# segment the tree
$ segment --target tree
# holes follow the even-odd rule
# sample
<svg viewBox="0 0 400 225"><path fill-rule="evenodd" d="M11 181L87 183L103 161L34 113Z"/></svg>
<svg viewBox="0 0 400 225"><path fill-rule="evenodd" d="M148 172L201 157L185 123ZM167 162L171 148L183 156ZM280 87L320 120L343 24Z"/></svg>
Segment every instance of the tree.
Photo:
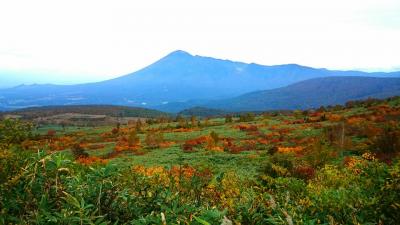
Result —
<svg viewBox="0 0 400 225"><path fill-rule="evenodd" d="M0 148L2 144L4 148L8 148L12 145L21 143L32 136L31 129L32 131L32 124L30 123L22 122L18 120L6 119L7 120L0 121Z"/></svg>
<svg viewBox="0 0 400 225"><path fill-rule="evenodd" d="M303 117L302 112L301 110L294 110L293 112L294 116L298 119L302 117Z"/></svg>
<svg viewBox="0 0 400 225"><path fill-rule="evenodd" d="M249 122L254 120L255 118L255 117L254 113L248 113L240 115L239 120L239 122Z"/></svg>
<svg viewBox="0 0 400 225"><path fill-rule="evenodd" d="M400 152L400 127L396 124L389 123L384 126L383 132L373 139L372 148L372 150L378 153L395 153Z"/></svg>
<svg viewBox="0 0 400 225"><path fill-rule="evenodd" d="M128 138L128 142L129 146L136 146L140 145L140 139L137 134L136 130L132 130L129 134Z"/></svg>
<svg viewBox="0 0 400 225"><path fill-rule="evenodd" d="M143 128L143 124L139 118L136 122L135 128L137 132L142 132Z"/></svg>
<svg viewBox="0 0 400 225"><path fill-rule="evenodd" d="M342 150L351 146L351 138L346 135L346 132L347 128L345 125L344 121L342 121L336 125L332 125L324 128L324 134L325 138L328 142L330 145L338 147Z"/></svg>
<svg viewBox="0 0 400 225"><path fill-rule="evenodd" d="M197 125L197 120L196 116L192 115L191 118L191 123L192 127L198 126Z"/></svg>
<svg viewBox="0 0 400 225"><path fill-rule="evenodd" d="M225 118L225 123L232 123L233 121L232 115L226 115Z"/></svg>
<svg viewBox="0 0 400 225"><path fill-rule="evenodd" d="M206 127L210 125L209 118L206 118L204 121L204 126Z"/></svg>
<svg viewBox="0 0 400 225"><path fill-rule="evenodd" d="M176 118L176 122L178 122L178 128L182 128L185 127L186 123L187 123L185 118L181 115L179 114Z"/></svg>
<svg viewBox="0 0 400 225"><path fill-rule="evenodd" d="M207 145L208 145L208 149L209 148L215 147L218 143L220 139L218 133L214 132L216 131L211 131L210 135L209 135L211 138Z"/></svg>
<svg viewBox="0 0 400 225"><path fill-rule="evenodd" d="M324 106L320 106L317 110L317 112L322 113L322 112L326 112L327 111L325 107Z"/></svg>
<svg viewBox="0 0 400 225"><path fill-rule="evenodd" d="M64 122L63 120L60 124L64 132L65 132L66 124L65 120Z"/></svg>
<svg viewBox="0 0 400 225"><path fill-rule="evenodd" d="M146 133L145 142L147 146L147 147L152 148L158 148L163 141L164 143L164 137L162 132L149 131Z"/></svg>
<svg viewBox="0 0 400 225"><path fill-rule="evenodd" d="M117 123L116 127L118 131L120 130L120 126L121 126L120 122L117 122Z"/></svg>

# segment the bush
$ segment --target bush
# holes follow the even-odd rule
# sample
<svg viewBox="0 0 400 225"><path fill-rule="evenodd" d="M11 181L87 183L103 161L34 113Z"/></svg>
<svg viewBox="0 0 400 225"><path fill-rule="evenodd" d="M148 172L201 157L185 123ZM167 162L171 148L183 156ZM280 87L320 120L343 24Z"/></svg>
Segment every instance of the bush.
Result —
<svg viewBox="0 0 400 225"><path fill-rule="evenodd" d="M225 123L232 123L233 122L233 118L232 115L226 115L225 118Z"/></svg>
<svg viewBox="0 0 400 225"><path fill-rule="evenodd" d="M75 159L84 158L88 157L89 155L81 145L77 143L76 143L72 146L71 150L72 154Z"/></svg>
<svg viewBox="0 0 400 225"><path fill-rule="evenodd" d="M308 180L314 177L315 173L316 172L314 168L309 166L303 165L298 165L300 166L296 166L293 170L293 176L304 180Z"/></svg>
<svg viewBox="0 0 400 225"><path fill-rule="evenodd" d="M22 143L23 141L32 137L32 133L31 132L32 128L32 124L19 121L20 120L5 119L7 120L4 120L0 121L0 148L3 147L7 149L12 145L17 145Z"/></svg>
<svg viewBox="0 0 400 225"><path fill-rule="evenodd" d="M149 131L146 133L145 142L147 146L147 147L152 148L158 148L163 141L164 143L164 137L162 132L150 131Z"/></svg>
<svg viewBox="0 0 400 225"><path fill-rule="evenodd" d="M136 130L132 130L129 134L127 141L128 141L128 145L132 147L132 146L136 146L140 145L140 139L137 134Z"/></svg>
<svg viewBox="0 0 400 225"><path fill-rule="evenodd" d="M305 150L305 154L304 158L308 165L309 165L314 168L321 168L328 162L334 159L335 157L335 152L321 140L318 140L315 142L309 147Z"/></svg>
<svg viewBox="0 0 400 225"><path fill-rule="evenodd" d="M254 120L255 118L255 117L254 113L245 113L247 114L243 114L239 116L239 122L250 122Z"/></svg>
<svg viewBox="0 0 400 225"><path fill-rule="evenodd" d="M396 153L400 152L400 129L398 124L392 123L388 123L384 128L382 133L377 136L373 139L372 147L372 151L379 153Z"/></svg>
<svg viewBox="0 0 400 225"><path fill-rule="evenodd" d="M294 165L293 164L295 160L295 158L294 154L288 153L275 153L271 158L271 162L275 164L280 166L289 170L292 170Z"/></svg>

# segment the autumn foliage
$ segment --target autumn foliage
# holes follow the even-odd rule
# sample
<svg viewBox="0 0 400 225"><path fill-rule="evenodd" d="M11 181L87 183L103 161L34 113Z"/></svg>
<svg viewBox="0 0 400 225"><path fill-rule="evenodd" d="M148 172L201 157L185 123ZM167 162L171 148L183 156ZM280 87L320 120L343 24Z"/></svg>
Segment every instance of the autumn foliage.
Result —
<svg viewBox="0 0 400 225"><path fill-rule="evenodd" d="M349 102L348 106L327 106L316 109L289 111L265 112L263 116L240 113L225 118L179 117L173 123L172 118L140 120L133 118L118 118L119 126L78 127L67 127L61 131L53 125L35 130L30 134L30 126L21 121L5 120L0 122L0 224L170 224L397 224L400 220L398 203L400 199L399 125L400 117L400 97L388 100L374 100Z"/></svg>

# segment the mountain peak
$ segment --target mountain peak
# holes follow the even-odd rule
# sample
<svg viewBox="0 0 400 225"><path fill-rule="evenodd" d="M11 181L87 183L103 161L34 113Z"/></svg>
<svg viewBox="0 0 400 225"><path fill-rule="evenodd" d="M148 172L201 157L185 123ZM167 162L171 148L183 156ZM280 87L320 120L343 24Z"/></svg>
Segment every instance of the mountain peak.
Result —
<svg viewBox="0 0 400 225"><path fill-rule="evenodd" d="M167 57L172 57L170 56L177 57L183 57L192 56L191 54L185 51L181 50L178 50L174 51L167 55Z"/></svg>

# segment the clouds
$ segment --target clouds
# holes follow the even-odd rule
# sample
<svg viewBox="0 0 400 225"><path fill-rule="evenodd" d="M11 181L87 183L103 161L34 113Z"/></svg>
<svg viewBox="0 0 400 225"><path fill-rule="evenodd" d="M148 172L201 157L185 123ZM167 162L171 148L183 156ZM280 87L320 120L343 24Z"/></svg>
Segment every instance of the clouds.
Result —
<svg viewBox="0 0 400 225"><path fill-rule="evenodd" d="M21 72L28 76L29 72L53 79L68 74L68 78L77 82L106 79L124 74L141 68L176 49L186 50L194 54L205 55L263 64L272 64L295 63L318 67L341 69L361 68L366 69L389 69L399 65L400 47L397 43L400 37L400 2L393 0L340 0L332 1L310 0L296 1L286 0L280 1L252 0L248 1L224 0L215 1L207 0L199 1L185 0L155 1L91 1L56 1L52 0L24 1L1 1L0 6L0 69Z"/></svg>

